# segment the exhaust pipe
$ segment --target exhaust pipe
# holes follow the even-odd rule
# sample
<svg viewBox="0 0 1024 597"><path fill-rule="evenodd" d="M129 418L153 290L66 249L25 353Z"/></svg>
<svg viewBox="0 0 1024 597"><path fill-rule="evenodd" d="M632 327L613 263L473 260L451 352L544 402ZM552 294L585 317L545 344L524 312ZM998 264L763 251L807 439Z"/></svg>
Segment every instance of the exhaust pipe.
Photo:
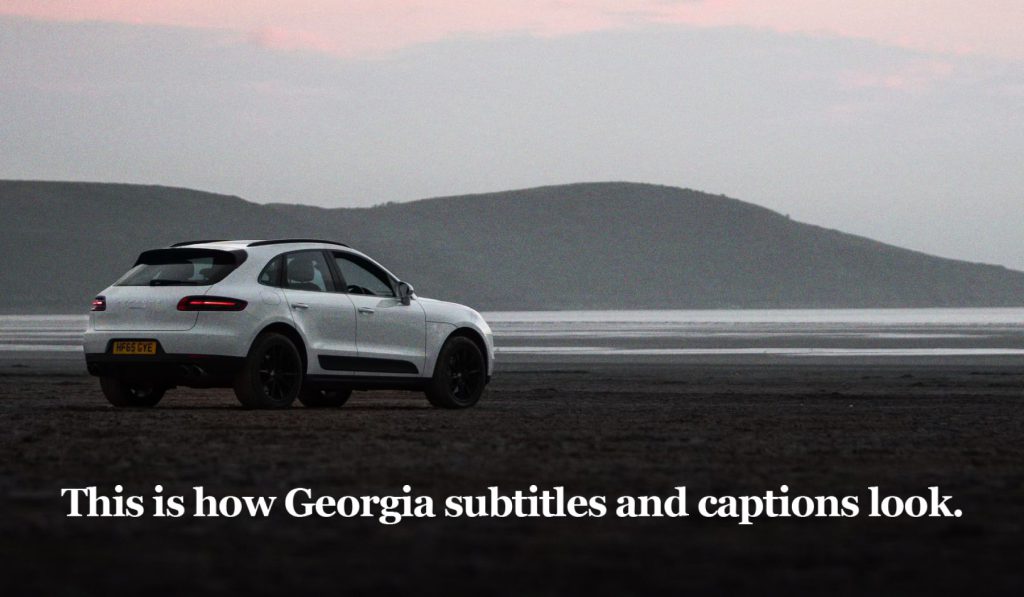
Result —
<svg viewBox="0 0 1024 597"><path fill-rule="evenodd" d="M193 379L200 380L208 377L207 371L197 365L189 364L179 366L183 377L187 379Z"/></svg>

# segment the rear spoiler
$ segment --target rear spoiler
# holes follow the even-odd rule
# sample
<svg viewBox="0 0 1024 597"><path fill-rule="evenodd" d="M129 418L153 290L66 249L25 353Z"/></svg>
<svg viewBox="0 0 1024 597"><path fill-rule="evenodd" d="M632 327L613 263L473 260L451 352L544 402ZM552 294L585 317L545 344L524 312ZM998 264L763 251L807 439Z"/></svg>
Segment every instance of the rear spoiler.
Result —
<svg viewBox="0 0 1024 597"><path fill-rule="evenodd" d="M213 257L215 263L234 265L236 267L242 264L248 257L247 252L243 250L233 250L227 251L223 250L200 248L163 248L144 251L139 256L134 265L147 264L151 265L175 262L184 259L191 259L207 257Z"/></svg>

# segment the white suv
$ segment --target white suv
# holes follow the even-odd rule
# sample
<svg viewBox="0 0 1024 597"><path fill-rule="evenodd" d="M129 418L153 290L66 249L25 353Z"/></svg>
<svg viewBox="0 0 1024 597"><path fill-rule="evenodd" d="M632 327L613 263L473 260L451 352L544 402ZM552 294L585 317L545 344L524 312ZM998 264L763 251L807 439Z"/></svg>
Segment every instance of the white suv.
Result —
<svg viewBox="0 0 1024 597"><path fill-rule="evenodd" d="M410 286L365 255L340 243L303 239L253 241L196 241L143 252L132 269L94 299L84 345L88 371L99 378L105 397L116 406L154 406L170 387L232 387L243 406L253 408L288 408L296 398L309 407L341 406L355 389L420 389L435 407L462 408L476 404L492 374L494 350L492 332L480 314L467 306L417 297Z"/></svg>

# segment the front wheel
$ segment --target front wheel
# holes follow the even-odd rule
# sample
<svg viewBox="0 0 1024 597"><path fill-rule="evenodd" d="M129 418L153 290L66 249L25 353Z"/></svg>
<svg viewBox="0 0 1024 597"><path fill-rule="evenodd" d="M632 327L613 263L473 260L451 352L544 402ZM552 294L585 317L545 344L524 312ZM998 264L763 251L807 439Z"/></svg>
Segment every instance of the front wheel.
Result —
<svg viewBox="0 0 1024 597"><path fill-rule="evenodd" d="M245 408L285 408L290 406L298 396L302 383L303 373L302 358L292 341L282 334L269 333L257 338L235 379L234 390L238 399Z"/></svg>
<svg viewBox="0 0 1024 597"><path fill-rule="evenodd" d="M167 388L151 382L135 381L128 381L113 377L100 377L101 388L106 398L115 407L153 407L160 401Z"/></svg>
<svg viewBox="0 0 1024 597"><path fill-rule="evenodd" d="M454 409L471 407L479 401L486 383L486 363L483 355L476 343L466 337L458 336L449 339L444 345L439 353L433 376L426 389L427 399L436 407Z"/></svg>

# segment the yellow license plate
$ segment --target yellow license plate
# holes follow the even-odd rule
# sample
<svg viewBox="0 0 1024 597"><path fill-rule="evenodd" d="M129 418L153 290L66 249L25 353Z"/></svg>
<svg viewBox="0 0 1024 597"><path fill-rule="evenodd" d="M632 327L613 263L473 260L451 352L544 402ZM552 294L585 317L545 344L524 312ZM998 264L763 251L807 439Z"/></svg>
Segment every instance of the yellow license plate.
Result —
<svg viewBox="0 0 1024 597"><path fill-rule="evenodd" d="M155 355L157 352L157 341L114 341L112 349L112 353L116 355Z"/></svg>

